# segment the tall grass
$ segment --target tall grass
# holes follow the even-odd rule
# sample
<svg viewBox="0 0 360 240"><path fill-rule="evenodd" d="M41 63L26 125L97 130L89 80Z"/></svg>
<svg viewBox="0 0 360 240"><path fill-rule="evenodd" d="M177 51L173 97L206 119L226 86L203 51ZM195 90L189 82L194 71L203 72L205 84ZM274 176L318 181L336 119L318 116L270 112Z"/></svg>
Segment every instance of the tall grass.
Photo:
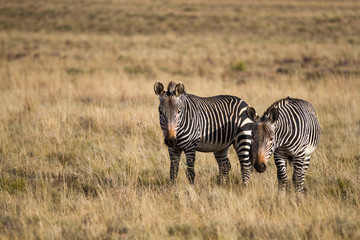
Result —
<svg viewBox="0 0 360 240"><path fill-rule="evenodd" d="M356 239L360 238L360 182L359 178L360 142L360 83L359 78L360 52L356 21L359 17L359 5L354 1L270 2L245 2L179 1L167 4L138 1L131 3L120 1L78 1L70 8L67 2L3 1L0 9L0 236L5 239L116 239L120 238L151 239L252 239L333 239L337 238ZM169 160L158 119L158 100L153 91L153 84L158 79L165 83L169 81L183 82L187 92L203 96L226 94L239 96L261 113L275 100L288 96L306 99L315 106L322 128L322 141L312 156L311 164L305 180L306 196L299 202L290 184L285 198L279 198L277 190L276 170L273 160L265 174L252 173L249 187L245 189L240 182L240 167L234 150L230 151L231 170L229 182L221 187L216 184L218 169L213 154L197 153L195 185L190 186L185 175L185 162L182 158L177 185L169 183ZM290 166L288 172L291 179L292 170Z"/></svg>

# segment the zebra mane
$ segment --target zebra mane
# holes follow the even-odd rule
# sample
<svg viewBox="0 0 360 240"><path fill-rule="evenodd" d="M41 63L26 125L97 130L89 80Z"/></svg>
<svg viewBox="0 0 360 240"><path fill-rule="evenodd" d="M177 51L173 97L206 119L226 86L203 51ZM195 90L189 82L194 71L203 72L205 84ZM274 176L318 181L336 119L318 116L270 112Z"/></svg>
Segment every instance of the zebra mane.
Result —
<svg viewBox="0 0 360 240"><path fill-rule="evenodd" d="M177 89L177 87L180 88L181 93L184 93L185 95L185 92L183 84L181 83L178 84L172 81L170 82L169 82L166 94L168 96L173 96L178 94L179 93L175 91L179 91ZM181 86L178 86L179 85Z"/></svg>
<svg viewBox="0 0 360 240"><path fill-rule="evenodd" d="M172 81L168 84L167 92L169 93L173 93L175 91L176 83Z"/></svg>
<svg viewBox="0 0 360 240"><path fill-rule="evenodd" d="M278 108L281 106L283 106L287 104L291 99L289 96L285 98L283 98L281 99L276 101L268 107L266 111L263 113L263 117L265 116L269 116L270 110L275 107Z"/></svg>

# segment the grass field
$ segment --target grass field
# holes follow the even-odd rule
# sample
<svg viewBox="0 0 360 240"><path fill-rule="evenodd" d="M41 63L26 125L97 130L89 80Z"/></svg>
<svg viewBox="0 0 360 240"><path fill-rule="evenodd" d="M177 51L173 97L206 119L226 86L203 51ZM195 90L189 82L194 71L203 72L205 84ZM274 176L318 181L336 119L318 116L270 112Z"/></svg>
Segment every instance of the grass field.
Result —
<svg viewBox="0 0 360 240"><path fill-rule="evenodd" d="M0 0L0 239L256 239L360 239L360 4L356 1L233 1L229 0L125 1L78 0L74 1L44 1L40 0L14 1ZM234 151L230 151L231 171L228 183L222 186L216 184L218 166L212 154L198 153L195 168L197 175L193 186L189 185L185 175L185 162L182 158L177 185L169 183L170 162L158 120L158 97L154 95L153 84L157 79L166 84L170 81L183 82L187 92L203 96L226 94L239 96L261 113L275 100L288 96L306 99L314 105L322 127L322 141L312 156L312 161L305 180L306 196L299 201L290 185L285 198L278 197L276 171L273 160L264 174L252 173L249 186L246 190L241 184L240 166Z"/></svg>

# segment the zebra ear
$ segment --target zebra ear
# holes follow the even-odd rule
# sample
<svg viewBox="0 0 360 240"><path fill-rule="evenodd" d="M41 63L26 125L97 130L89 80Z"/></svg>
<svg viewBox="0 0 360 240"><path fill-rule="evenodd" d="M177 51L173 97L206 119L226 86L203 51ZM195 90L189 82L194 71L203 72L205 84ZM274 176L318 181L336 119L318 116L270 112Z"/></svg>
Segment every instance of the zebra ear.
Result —
<svg viewBox="0 0 360 240"><path fill-rule="evenodd" d="M259 119L259 117L254 108L249 106L247 108L247 114L250 119L255 122Z"/></svg>
<svg viewBox="0 0 360 240"><path fill-rule="evenodd" d="M175 87L175 90L174 91L176 96L179 96L185 92L185 88L183 84L182 83L178 83Z"/></svg>
<svg viewBox="0 0 360 240"><path fill-rule="evenodd" d="M164 87L162 83L158 81L156 81L154 85L154 90L156 95L163 95L165 91L164 92Z"/></svg>
<svg viewBox="0 0 360 240"><path fill-rule="evenodd" d="M273 123L278 120L279 114L278 109L277 107L273 107L273 109L272 107L269 113L269 117L271 122Z"/></svg>

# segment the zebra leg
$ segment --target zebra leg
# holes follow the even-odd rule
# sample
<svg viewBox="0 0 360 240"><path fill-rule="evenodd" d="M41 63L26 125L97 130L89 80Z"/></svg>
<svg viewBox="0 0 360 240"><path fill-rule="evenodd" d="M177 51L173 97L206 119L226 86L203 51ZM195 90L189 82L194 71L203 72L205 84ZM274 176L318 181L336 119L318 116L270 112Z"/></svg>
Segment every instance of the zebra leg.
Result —
<svg viewBox="0 0 360 240"><path fill-rule="evenodd" d="M170 148L169 146L168 151L169 149L169 154L171 163L170 170L170 179L172 183L174 183L177 177L179 168L179 165L181 154L182 151L180 149L176 148Z"/></svg>
<svg viewBox="0 0 360 240"><path fill-rule="evenodd" d="M234 144L234 147L237 153L238 157L241 167L241 171L243 183L245 187L247 186L250 178L250 173L252 169L251 161L249 156L250 154L250 145L251 143L250 136L242 135L242 139Z"/></svg>
<svg viewBox="0 0 360 240"><path fill-rule="evenodd" d="M274 158L277 169L278 185L279 191L284 192L285 192L287 183L287 171L286 173L287 165L288 155L282 151L276 150L274 153Z"/></svg>
<svg viewBox="0 0 360 240"><path fill-rule="evenodd" d="M303 157L305 156L303 155L301 155L294 158L294 169L293 176L292 178L295 190L297 193L304 194L304 187L305 175L310 163L310 156Z"/></svg>
<svg viewBox="0 0 360 240"><path fill-rule="evenodd" d="M229 173L231 166L230 162L227 156L228 154L228 148L218 152L215 152L214 155L219 166L219 173L218 180L218 184L221 184L225 182Z"/></svg>
<svg viewBox="0 0 360 240"><path fill-rule="evenodd" d="M191 149L189 150L185 150L186 159L187 167L187 177L189 181L190 184L192 184L194 183L195 175L194 165L195 163L195 153L196 153L195 149Z"/></svg>

